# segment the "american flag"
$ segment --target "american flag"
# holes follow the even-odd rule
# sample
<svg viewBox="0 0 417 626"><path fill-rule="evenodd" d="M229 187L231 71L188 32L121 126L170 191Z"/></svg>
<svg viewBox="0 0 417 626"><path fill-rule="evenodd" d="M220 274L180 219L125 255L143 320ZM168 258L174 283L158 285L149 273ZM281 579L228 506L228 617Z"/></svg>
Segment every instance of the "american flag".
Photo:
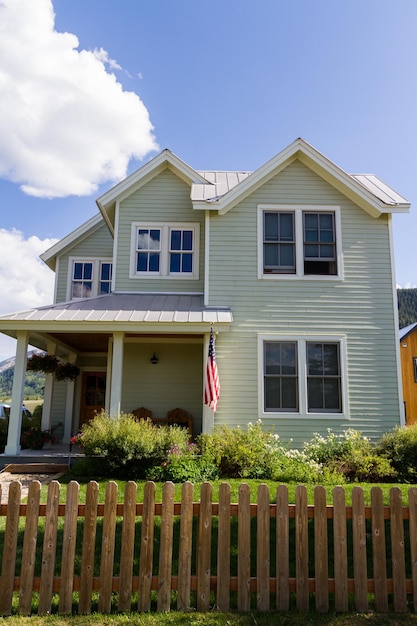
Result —
<svg viewBox="0 0 417 626"><path fill-rule="evenodd" d="M220 395L220 386L217 366L213 333L211 328L207 363L206 366L205 391L205 397L204 401L215 413Z"/></svg>

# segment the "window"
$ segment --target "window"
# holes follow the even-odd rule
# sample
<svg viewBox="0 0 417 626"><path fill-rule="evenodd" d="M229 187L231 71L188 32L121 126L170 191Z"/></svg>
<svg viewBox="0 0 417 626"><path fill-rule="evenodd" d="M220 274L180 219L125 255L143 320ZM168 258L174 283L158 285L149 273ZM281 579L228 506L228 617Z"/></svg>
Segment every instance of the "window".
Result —
<svg viewBox="0 0 417 626"><path fill-rule="evenodd" d="M344 390L347 384L343 382L342 358L344 342L343 338L325 340L319 339L278 339L270 337L262 337L260 341L262 364L262 385L263 405L262 409L264 413L335 414L342 414L346 409L346 401L344 397Z"/></svg>
<svg viewBox="0 0 417 626"><path fill-rule="evenodd" d="M338 255L341 249L341 244L338 226L339 222L339 207L290 207L266 205L259 205L258 213L259 278L285 277L332 276L339 277L341 270Z"/></svg>
<svg viewBox="0 0 417 626"><path fill-rule="evenodd" d="M132 228L132 244L131 277L165 277L198 278L198 259L197 248L199 236L199 224L166 224L162 225L154 224L145 224L133 223Z"/></svg>
<svg viewBox="0 0 417 626"><path fill-rule="evenodd" d="M69 267L70 269L70 286L68 299L87 298L110 293L111 292L112 272L112 265L111 261L107 260L92 259L88 260L84 259L70 259Z"/></svg>

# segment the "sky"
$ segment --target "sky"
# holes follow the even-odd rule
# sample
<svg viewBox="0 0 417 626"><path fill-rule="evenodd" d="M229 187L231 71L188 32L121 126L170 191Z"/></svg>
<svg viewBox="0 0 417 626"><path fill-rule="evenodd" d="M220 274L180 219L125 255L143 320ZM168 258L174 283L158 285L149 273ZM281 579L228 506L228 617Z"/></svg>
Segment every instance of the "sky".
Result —
<svg viewBox="0 0 417 626"><path fill-rule="evenodd" d="M52 303L54 274L40 260L38 255L98 212L95 199L166 147L195 169L255 170L300 136L348 173L373 173L411 202L411 213L393 217L396 284L402 288L417 287L417 156L417 0L109 0L0 0L0 315ZM0 334L0 362L15 354L15 341Z"/></svg>

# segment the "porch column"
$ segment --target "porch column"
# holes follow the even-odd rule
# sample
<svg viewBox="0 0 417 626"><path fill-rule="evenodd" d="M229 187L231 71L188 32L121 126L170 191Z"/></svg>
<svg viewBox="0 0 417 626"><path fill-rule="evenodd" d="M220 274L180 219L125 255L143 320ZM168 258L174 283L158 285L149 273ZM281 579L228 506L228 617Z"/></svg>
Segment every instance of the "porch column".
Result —
<svg viewBox="0 0 417 626"><path fill-rule="evenodd" d="M75 381L71 380L67 381L65 414L64 425L63 443L68 444L70 443L72 428L74 397ZM70 363L74 364L77 356L76 353L70 353L68 359Z"/></svg>
<svg viewBox="0 0 417 626"><path fill-rule="evenodd" d="M121 394L122 390L123 368L124 332L114 332L113 337L112 366L111 371L110 398L110 416L115 417L119 416L121 411Z"/></svg>
<svg viewBox="0 0 417 626"><path fill-rule="evenodd" d="M51 417L52 401L54 382L54 375L51 373L47 373L45 376L44 397L44 401L42 409L42 417L41 426L42 430L50 430L51 426ZM51 355L55 355L56 351L56 344L51 342L46 345L47 353Z"/></svg>
<svg viewBox="0 0 417 626"><path fill-rule="evenodd" d="M22 414L22 408L24 396L24 391L26 372L28 341L29 335L27 331L17 331L17 338L16 356L12 392L11 410L9 421L7 444L5 448L5 454L14 455L19 455L21 450L20 441Z"/></svg>
<svg viewBox="0 0 417 626"><path fill-rule="evenodd" d="M110 416L110 383L112 376L112 370L113 348L113 337L109 337L108 342L107 362L106 367L106 381L105 404L105 412Z"/></svg>

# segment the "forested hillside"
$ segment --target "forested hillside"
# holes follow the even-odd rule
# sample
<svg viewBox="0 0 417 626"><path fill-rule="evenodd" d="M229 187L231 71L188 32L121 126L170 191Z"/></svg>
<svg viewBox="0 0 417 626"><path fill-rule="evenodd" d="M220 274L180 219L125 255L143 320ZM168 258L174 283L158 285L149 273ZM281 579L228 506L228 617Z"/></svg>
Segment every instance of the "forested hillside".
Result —
<svg viewBox="0 0 417 626"><path fill-rule="evenodd" d="M398 298L399 320L399 327L402 328L417 321L417 289L398 289L397 292Z"/></svg>
<svg viewBox="0 0 417 626"><path fill-rule="evenodd" d="M45 375L41 372L34 372L28 371L26 374L26 380L24 392L24 398L28 400L31 399L39 399L43 398L45 379ZM13 378L14 372L14 359L9 359L1 363L0 364L0 401L4 401L10 399L12 391Z"/></svg>

